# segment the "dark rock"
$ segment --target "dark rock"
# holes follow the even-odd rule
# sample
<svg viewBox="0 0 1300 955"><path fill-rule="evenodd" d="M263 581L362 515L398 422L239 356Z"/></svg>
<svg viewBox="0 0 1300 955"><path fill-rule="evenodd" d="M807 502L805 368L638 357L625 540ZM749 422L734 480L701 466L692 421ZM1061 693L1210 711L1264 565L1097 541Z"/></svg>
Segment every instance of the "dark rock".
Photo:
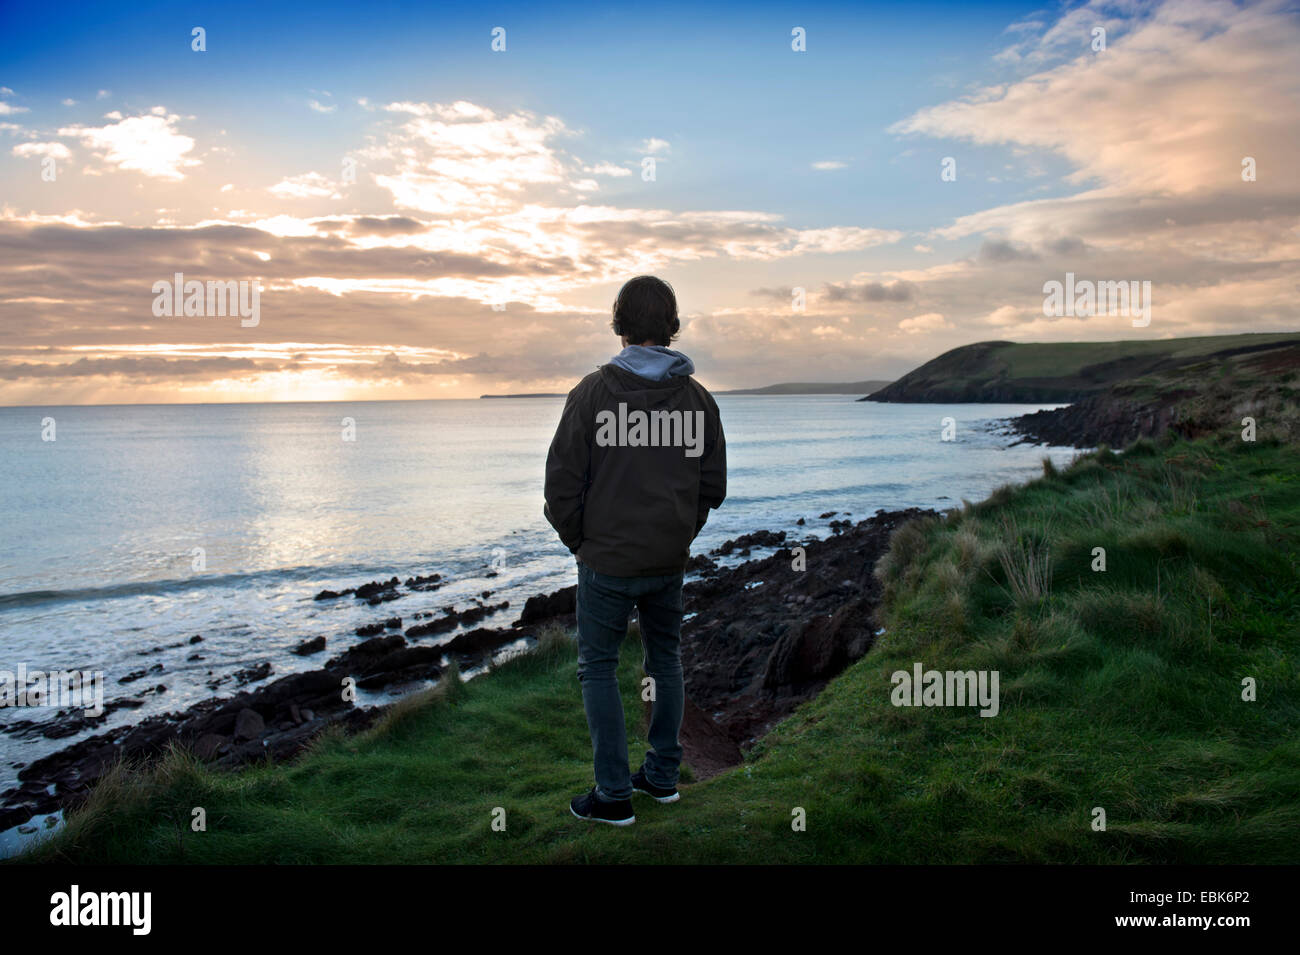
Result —
<svg viewBox="0 0 1300 955"><path fill-rule="evenodd" d="M786 535L784 531L774 532L766 530L761 530L756 532L743 535L733 540L728 540L709 553L713 556L726 556L737 550L744 552L753 547L776 547L785 542Z"/></svg>
<svg viewBox="0 0 1300 955"><path fill-rule="evenodd" d="M262 662L251 667L238 670L233 674L236 684L240 686L266 679L272 672L272 665L268 662Z"/></svg>
<svg viewBox="0 0 1300 955"><path fill-rule="evenodd" d="M158 663L148 668L129 673L118 680L118 684L128 684L136 681L150 674L163 672L164 668L163 664Z"/></svg>
<svg viewBox="0 0 1300 955"><path fill-rule="evenodd" d="M567 587L546 595L536 595L528 598L520 616L515 626L529 626L555 618L570 616L576 614L576 585Z"/></svg>
<svg viewBox="0 0 1300 955"><path fill-rule="evenodd" d="M684 569L686 573L697 572L708 575L716 572L718 568L718 563L705 555L701 554L692 556L688 561Z"/></svg>
<svg viewBox="0 0 1300 955"><path fill-rule="evenodd" d="M237 714L234 726L234 735L236 739L251 740L259 737L266 731L266 725L264 719L257 711L250 708L244 708Z"/></svg>
<svg viewBox="0 0 1300 955"><path fill-rule="evenodd" d="M816 616L797 629L787 631L775 645L768 660L764 677L764 688L785 695L802 695L815 686L823 685L869 648L874 630L871 601L859 600L841 606L834 614Z"/></svg>
<svg viewBox="0 0 1300 955"><path fill-rule="evenodd" d="M326 639L323 635L318 637L304 641L294 648L293 653L302 656L311 655L323 651L326 647Z"/></svg>
<svg viewBox="0 0 1300 955"><path fill-rule="evenodd" d="M328 661L325 669L349 672L372 672L376 667L376 662L397 650L407 646L404 636L396 634L384 636L377 636L349 649Z"/></svg>
<svg viewBox="0 0 1300 955"><path fill-rule="evenodd" d="M448 632L459 626L476 623L495 612L508 608L510 602L506 601L496 605L471 607L459 612L452 610L445 617L408 628L405 632L407 637L417 637Z"/></svg>
<svg viewBox="0 0 1300 955"><path fill-rule="evenodd" d="M520 635L517 631L486 628L479 628L458 635L439 649L445 653L468 657L480 658L500 647L517 639Z"/></svg>
<svg viewBox="0 0 1300 955"><path fill-rule="evenodd" d="M226 737L213 733L206 733L197 738L193 746L193 751L196 757L204 761L210 761L216 757L220 749L226 742Z"/></svg>
<svg viewBox="0 0 1300 955"><path fill-rule="evenodd" d="M400 581L396 576L387 581L374 581L363 585L355 590L354 595L356 599L364 599L368 600L394 591Z"/></svg>

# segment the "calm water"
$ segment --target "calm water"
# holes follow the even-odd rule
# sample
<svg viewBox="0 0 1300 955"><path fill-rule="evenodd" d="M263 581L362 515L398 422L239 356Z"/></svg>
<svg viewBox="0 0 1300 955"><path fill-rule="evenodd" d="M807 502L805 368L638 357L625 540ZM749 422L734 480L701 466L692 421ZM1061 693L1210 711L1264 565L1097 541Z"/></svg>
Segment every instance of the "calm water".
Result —
<svg viewBox="0 0 1300 955"><path fill-rule="evenodd" d="M325 635L330 656L357 642L353 628L390 616L466 605L485 588L512 607L483 625L503 625L515 619L527 596L573 583L571 559L541 516L544 457L563 402L562 398L451 401L35 408L0 408L0 668L103 670L108 701L160 683L168 688L141 709L114 714L108 727L211 697L207 681L268 660L276 676L317 666L325 657L299 658L287 652L304 638ZM882 508L955 505L1036 473L1046 449L1019 445L993 429L990 421L1041 407L1014 405L880 405L838 396L719 397L729 448L729 498L703 531L695 552L762 527L828 536L822 511L849 511L857 521ZM437 572L452 580L442 589L371 608L350 598L316 603L313 594L375 579ZM17 761L29 761L74 741L21 740L0 733L0 790L13 784ZM50 717L53 709L0 709L0 723ZM161 662L164 672L121 686L121 675ZM204 642L143 657L140 652L198 635ZM958 423L957 441L940 442L940 420L950 414ZM57 440L42 441L42 418L55 418ZM342 440L344 417L355 420L355 441ZM195 548L204 550L205 570L193 571ZM1050 449L1058 464L1075 452ZM198 649L206 660L185 662ZM499 576L483 577L495 561Z"/></svg>

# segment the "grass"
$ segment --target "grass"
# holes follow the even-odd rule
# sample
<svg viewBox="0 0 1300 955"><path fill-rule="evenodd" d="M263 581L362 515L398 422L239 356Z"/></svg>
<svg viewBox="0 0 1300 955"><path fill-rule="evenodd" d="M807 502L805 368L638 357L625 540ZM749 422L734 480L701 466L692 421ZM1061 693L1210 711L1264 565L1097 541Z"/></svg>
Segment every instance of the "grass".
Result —
<svg viewBox="0 0 1300 955"><path fill-rule="evenodd" d="M1166 357L1179 361L1188 361L1230 348L1257 346L1268 343L1300 340L1300 334L1291 333L1251 333L1166 339L1124 340L1107 342L1047 343L1019 343L1002 351L997 357L1004 363L1005 374L1012 378L1028 377L1039 378L1076 373L1083 368L1112 361L1150 357Z"/></svg>
<svg viewBox="0 0 1300 955"><path fill-rule="evenodd" d="M151 771L118 769L98 787L85 809L19 861L170 863L580 863L818 862L1293 863L1300 861L1300 632L1300 457L1294 444L1233 439L1138 443L1121 456L1103 448L1022 487L1001 489L986 501L901 527L876 571L885 588L884 635L870 653L763 739L740 768L683 789L683 801L665 807L638 796L636 825L624 830L582 823L568 815L567 800L590 786L590 752L570 636L549 632L537 650L463 686L459 681L402 703L364 736L327 735L295 764L216 772L176 750ZM999 671L1001 713L982 719L974 709L894 707L890 675L919 661L928 669ZM639 648L633 631L620 672L633 759L640 755ZM206 811L206 832L190 830L195 806ZM1092 829L1094 807L1105 809L1106 831ZM1241 699L1247 677L1256 682L1256 701ZM791 829L799 808L807 812L806 832Z"/></svg>
<svg viewBox="0 0 1300 955"><path fill-rule="evenodd" d="M918 367L881 391L891 400L962 401L1000 400L1071 401L1118 383L1138 382L1159 368L1178 373L1198 366L1208 373L1226 373L1229 361L1222 353L1232 350L1300 343L1300 333L1283 333L1255 333L1167 339L1043 343L983 342L955 348Z"/></svg>

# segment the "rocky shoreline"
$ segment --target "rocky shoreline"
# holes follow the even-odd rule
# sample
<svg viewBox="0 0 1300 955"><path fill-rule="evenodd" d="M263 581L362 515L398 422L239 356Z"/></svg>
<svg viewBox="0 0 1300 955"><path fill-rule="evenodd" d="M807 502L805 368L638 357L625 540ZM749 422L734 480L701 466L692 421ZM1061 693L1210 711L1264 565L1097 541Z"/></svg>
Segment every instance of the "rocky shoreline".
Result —
<svg viewBox="0 0 1300 955"><path fill-rule="evenodd" d="M792 539L784 532L760 531L729 541L690 562L688 570L701 576L686 585L682 651L688 701L681 742L697 776L708 776L741 761L743 751L871 647L876 627L873 616L880 592L871 571L897 525L927 512L911 508L853 523L847 514L823 513L815 520L830 536ZM443 677L453 660L461 669L481 665L504 647L533 638L540 624L574 625L576 587L528 598L517 620L508 627L465 629L443 644L419 645L417 641L472 625L509 605L484 603L493 591L483 591L476 606L406 620L391 615L355 631L363 640L314 669L91 736L20 768L19 785L0 794L0 832L82 802L101 775L120 759L149 763L176 743L216 766L233 767L259 760L285 761L298 755L328 726L355 732L372 725L387 705L362 706L344 697L345 684L402 695ZM409 591L434 591L446 581L436 576L374 581L340 591L321 591L315 600L360 599L377 608ZM8 729L62 739L98 724L77 712L63 712L53 721ZM752 548L773 549L775 553L725 569L713 558L750 555ZM291 651L307 657L325 651L326 637L316 637ZM236 684L261 682L270 675L270 664L236 677ZM130 699L109 704L116 710L142 704ZM132 680L151 675L146 666ZM143 693L166 691L159 685Z"/></svg>
<svg viewBox="0 0 1300 955"><path fill-rule="evenodd" d="M872 648L879 626L874 617L881 593L872 569L888 548L892 532L907 521L936 512L914 508L892 512L878 511L873 517L854 523L845 515L823 514L832 534L825 539L786 540L783 532L751 542L781 546L770 556L702 577L686 586L682 655L688 694L739 749L748 748L803 702L816 695L830 680Z"/></svg>

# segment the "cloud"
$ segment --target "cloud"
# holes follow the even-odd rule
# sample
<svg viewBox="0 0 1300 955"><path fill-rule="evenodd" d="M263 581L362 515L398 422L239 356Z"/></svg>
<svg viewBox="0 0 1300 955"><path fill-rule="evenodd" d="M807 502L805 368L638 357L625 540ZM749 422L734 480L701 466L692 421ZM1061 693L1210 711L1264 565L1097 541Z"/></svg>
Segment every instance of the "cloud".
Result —
<svg viewBox="0 0 1300 955"><path fill-rule="evenodd" d="M396 171L375 176L376 184L389 192L399 207L448 215L460 211L480 213L514 206L530 187L566 182L569 173L551 141L566 134L564 123L552 117L541 118L524 111L503 115L461 100L448 105L402 102L389 104L384 109L412 117L391 133L382 154L401 157Z"/></svg>
<svg viewBox="0 0 1300 955"><path fill-rule="evenodd" d="M644 140L641 145L640 150L644 155L655 155L661 152L666 153L671 151L671 145L668 141L654 137Z"/></svg>
<svg viewBox="0 0 1300 955"><path fill-rule="evenodd" d="M0 350L0 361L8 361L7 381L46 381L41 393L8 387L0 395L11 400L107 400L128 393L136 400L201 400L208 385L196 364L131 364L67 365L72 374L24 367L54 360L30 357L32 348L59 345L84 349L93 357L135 358L143 348L154 358L181 359L198 343L258 364L213 368L210 378L252 399L274 394L291 379L300 380L305 393L338 397L338 387L358 388L357 395L403 396L388 386L481 378L487 383L528 382L527 390L557 390L610 342L606 307L575 309L564 302L570 293L614 283L663 263L725 257L762 261L796 255L796 250L878 242L881 233L787 228L771 214L740 212L685 213L592 206L563 208L527 207L466 221L407 215L308 218L280 215L242 225L224 222L187 226L96 225L77 218L0 215L0 321L16 329ZM255 333L219 318L159 319L151 315L152 285L179 270L199 281L260 281L262 321ZM266 364L266 353L285 342L334 342L330 363L314 359L303 368ZM150 388L173 372L182 390L170 396ZM377 350L397 353L406 369L383 363ZM70 389L74 380L98 382L92 391ZM506 312L492 312L490 302L507 303ZM844 342L866 349L848 330ZM788 340L789 330L778 326L773 333ZM430 341L442 351L430 358Z"/></svg>
<svg viewBox="0 0 1300 955"><path fill-rule="evenodd" d="M60 160L67 160L71 158L71 152L64 144L52 142L32 142L13 147L12 154L16 156L26 158L34 156L50 157Z"/></svg>
<svg viewBox="0 0 1300 955"><path fill-rule="evenodd" d="M562 148L574 135L561 120L524 111L504 114L466 102L448 104L401 102L388 104L387 111L407 117L367 157L378 164L395 163L394 169L376 172L373 180L392 195L395 206L431 217L428 246L440 240L461 247L486 247L506 255L517 253L582 260L583 283L662 267L672 262L725 256L736 259L766 259L857 251L899 240L901 232L864 227L833 227L798 230L778 225L779 217L752 211L707 211L680 213L662 209L619 208L596 204L565 207L554 204L566 188L581 193L594 191L597 182L574 175L590 167ZM454 229L440 224L455 221Z"/></svg>
<svg viewBox="0 0 1300 955"><path fill-rule="evenodd" d="M811 166L814 170L825 171L842 169L847 167L847 163L835 160L814 161Z"/></svg>
<svg viewBox="0 0 1300 955"><path fill-rule="evenodd" d="M843 285L827 284L823 291L824 298L829 302L905 302L913 300L917 291L917 286L912 283L900 280L886 284L878 282L869 282L858 285Z"/></svg>
<svg viewBox="0 0 1300 955"><path fill-rule="evenodd" d="M29 112L28 107L14 106L6 102L0 101L0 116L17 114Z"/></svg>
<svg viewBox="0 0 1300 955"><path fill-rule="evenodd" d="M334 183L321 174L314 172L310 172L288 178L268 188L269 192L281 198L296 199L319 198L342 199L341 195Z"/></svg>
<svg viewBox="0 0 1300 955"><path fill-rule="evenodd" d="M183 168L199 165L199 161L187 157L195 145L195 140L178 132L176 128L179 116L167 113L163 107L154 107L148 115L128 117L102 127L72 126L60 128L57 135L77 138L105 162L121 170L136 171L150 177L178 181L185 178Z"/></svg>
<svg viewBox="0 0 1300 955"><path fill-rule="evenodd" d="M355 234L385 235L412 234L424 231L427 225L411 217L397 216L377 217L373 216L359 216L350 220L348 230Z"/></svg>
<svg viewBox="0 0 1300 955"><path fill-rule="evenodd" d="M1033 260L1039 257L1031 249L1019 247L1012 243L1004 240L994 238L984 241L977 252L978 260L984 263L997 263L1024 260Z"/></svg>
<svg viewBox="0 0 1300 955"><path fill-rule="evenodd" d="M1266 154L1283 164L1299 142L1294 121L1298 88L1294 63L1300 28L1295 17L1270 1L1239 8L1228 2L1165 2L1110 43L1104 56L1084 54L1011 84L986 87L962 99L923 109L890 128L895 132L1043 150L1062 156L1075 168L1068 181L1076 184L1097 183L1107 195L1157 194L1184 195L1239 183L1240 156ZM1068 13L1042 40L1047 47L1077 29L1084 39L1099 6L1094 3Z"/></svg>
<svg viewBox="0 0 1300 955"><path fill-rule="evenodd" d="M983 319L983 324L1000 327L1016 325L1022 325L1042 317L1041 309L1023 309L1008 305L1004 305L995 309Z"/></svg>
<svg viewBox="0 0 1300 955"><path fill-rule="evenodd" d="M947 329L954 327L945 320L943 315L939 313L926 313L898 322L898 328L902 331L909 334L915 334Z"/></svg>
<svg viewBox="0 0 1300 955"><path fill-rule="evenodd" d="M329 114L336 111L337 105L333 104L325 105L314 99L309 99L306 104L314 111L325 114Z"/></svg>
<svg viewBox="0 0 1300 955"><path fill-rule="evenodd" d="M1176 0L1143 8L1125 22L1109 27L1107 51L1097 56L1086 46L1092 23L1107 23L1121 7L1094 3L1067 12L1041 36L1022 41L1019 65L1040 64L1037 72L920 110L891 127L897 132L1008 150L1009 185L1039 173L1044 156L1067 163L1062 195L1016 201L964 214L930 231L944 240L979 240L970 258L894 274L916 284L919 298L957 327L978 335L991 326L1020 338L1078 339L1120 333L1121 323L1102 317L1050 321L1041 314L1042 283L1070 272L1100 280L1152 280L1155 290L1152 334L1180 335L1295 328L1295 293L1300 281L1300 182L1289 171L1300 148L1300 82L1292 65L1300 40L1300 22L1293 10L1268 0L1240 6L1215 0ZM1241 175L1245 155L1273 173L1248 183Z"/></svg>
<svg viewBox="0 0 1300 955"><path fill-rule="evenodd" d="M269 366L248 359L221 357L185 359L154 356L143 357L83 358L68 362L29 363L25 362L0 361L0 380L12 380L43 378L73 378L115 376L128 376L136 381L169 380L200 377L205 378L241 371L264 369Z"/></svg>
<svg viewBox="0 0 1300 955"><path fill-rule="evenodd" d="M583 167L583 171L595 175L603 175L615 177L624 177L632 175L632 170L625 167L615 165L607 162L603 162L592 166Z"/></svg>

